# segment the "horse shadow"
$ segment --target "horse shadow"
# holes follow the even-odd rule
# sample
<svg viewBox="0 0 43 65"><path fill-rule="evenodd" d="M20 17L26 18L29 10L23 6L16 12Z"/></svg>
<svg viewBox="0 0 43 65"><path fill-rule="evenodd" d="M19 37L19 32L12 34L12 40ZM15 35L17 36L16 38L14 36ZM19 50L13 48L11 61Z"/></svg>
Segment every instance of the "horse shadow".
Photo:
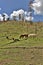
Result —
<svg viewBox="0 0 43 65"><path fill-rule="evenodd" d="M8 42L8 43L1 46L4 46L14 43L21 40L17 39L13 39L15 38L9 39L8 35L7 38L8 40L12 40L12 42Z"/></svg>

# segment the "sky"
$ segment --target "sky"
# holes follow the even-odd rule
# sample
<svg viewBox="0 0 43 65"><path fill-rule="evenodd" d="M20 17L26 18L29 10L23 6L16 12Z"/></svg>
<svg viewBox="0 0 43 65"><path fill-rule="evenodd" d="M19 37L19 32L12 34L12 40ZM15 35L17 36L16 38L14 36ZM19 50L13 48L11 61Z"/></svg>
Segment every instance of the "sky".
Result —
<svg viewBox="0 0 43 65"><path fill-rule="evenodd" d="M0 0L0 14L4 13L4 12L8 14L9 15L15 10L24 9L22 10L28 11L28 4L30 0ZM34 21L43 21L43 16L41 15L34 15L33 13L34 19Z"/></svg>
<svg viewBox="0 0 43 65"><path fill-rule="evenodd" d="M14 10L20 9L27 10L28 8L28 4L29 0L0 0L0 9L1 7L0 13L5 12L7 12L9 14Z"/></svg>

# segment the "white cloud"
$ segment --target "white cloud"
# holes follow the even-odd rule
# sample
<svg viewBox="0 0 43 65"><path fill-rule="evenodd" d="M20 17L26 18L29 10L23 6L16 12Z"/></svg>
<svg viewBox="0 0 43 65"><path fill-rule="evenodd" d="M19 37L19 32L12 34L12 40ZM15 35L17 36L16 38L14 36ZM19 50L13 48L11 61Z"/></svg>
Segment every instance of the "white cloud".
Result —
<svg viewBox="0 0 43 65"><path fill-rule="evenodd" d="M13 16L18 16L18 12L17 11L13 11L12 15L13 13Z"/></svg>
<svg viewBox="0 0 43 65"><path fill-rule="evenodd" d="M30 19L33 20L35 18L31 17L27 17L26 15L25 19L26 21L30 21Z"/></svg>
<svg viewBox="0 0 43 65"><path fill-rule="evenodd" d="M20 19L21 21L24 16L24 19L29 21L30 19L29 15L30 15L31 12L23 11L25 10L19 9L21 10L13 11L13 13L11 13L10 18L10 20L13 20L14 15L16 18L17 19L19 20L19 14L21 14L21 19ZM31 19L33 20L33 16Z"/></svg>
<svg viewBox="0 0 43 65"><path fill-rule="evenodd" d="M24 14L27 15L27 11L25 11Z"/></svg>
<svg viewBox="0 0 43 65"><path fill-rule="evenodd" d="M3 18L1 14L0 15L0 21L3 21Z"/></svg>
<svg viewBox="0 0 43 65"><path fill-rule="evenodd" d="M21 9L16 12L19 14L24 14L24 10Z"/></svg>
<svg viewBox="0 0 43 65"><path fill-rule="evenodd" d="M10 15L10 20L14 20L13 19L14 14L12 12Z"/></svg>
<svg viewBox="0 0 43 65"><path fill-rule="evenodd" d="M13 13L11 13L10 18L10 19L14 20L13 19L14 16L19 19L19 14L21 14L21 17L24 13L24 10L20 9L21 10L13 11Z"/></svg>
<svg viewBox="0 0 43 65"><path fill-rule="evenodd" d="M14 16L18 16L20 14L24 14L24 10L20 9L21 10L13 11Z"/></svg>
<svg viewBox="0 0 43 65"><path fill-rule="evenodd" d="M5 13L2 14L5 15L5 21L10 17Z"/></svg>
<svg viewBox="0 0 43 65"><path fill-rule="evenodd" d="M34 14L39 14L43 15L43 0L34 0L34 3L32 5L32 9L34 10Z"/></svg>

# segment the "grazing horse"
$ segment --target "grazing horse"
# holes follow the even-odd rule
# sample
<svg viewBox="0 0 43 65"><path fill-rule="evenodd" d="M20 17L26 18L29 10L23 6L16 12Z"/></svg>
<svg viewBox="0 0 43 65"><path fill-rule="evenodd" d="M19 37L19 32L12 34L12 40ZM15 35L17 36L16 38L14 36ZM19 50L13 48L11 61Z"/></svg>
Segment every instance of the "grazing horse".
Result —
<svg viewBox="0 0 43 65"><path fill-rule="evenodd" d="M19 38L21 39L22 38L28 38L28 34L23 34L22 36L21 34Z"/></svg>

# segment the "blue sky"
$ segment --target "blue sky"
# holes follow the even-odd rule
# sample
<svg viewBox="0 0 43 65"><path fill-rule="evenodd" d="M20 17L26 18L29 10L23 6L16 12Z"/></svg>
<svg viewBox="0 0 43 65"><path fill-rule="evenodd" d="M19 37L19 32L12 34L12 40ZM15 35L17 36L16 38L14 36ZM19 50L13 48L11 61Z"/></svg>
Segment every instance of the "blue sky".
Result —
<svg viewBox="0 0 43 65"><path fill-rule="evenodd" d="M0 14L2 14L4 12L8 14L9 15L10 14L15 10L23 9L24 10L28 11L28 4L30 0L0 0L0 9L1 7ZM40 21L39 20L43 21L43 16L37 15L32 15L34 16L34 20L36 21Z"/></svg>
<svg viewBox="0 0 43 65"><path fill-rule="evenodd" d="M0 0L0 8L2 8L2 11L1 9L0 13L5 12L7 12L9 15L13 10L22 9L27 10L28 8L28 4L29 0Z"/></svg>

